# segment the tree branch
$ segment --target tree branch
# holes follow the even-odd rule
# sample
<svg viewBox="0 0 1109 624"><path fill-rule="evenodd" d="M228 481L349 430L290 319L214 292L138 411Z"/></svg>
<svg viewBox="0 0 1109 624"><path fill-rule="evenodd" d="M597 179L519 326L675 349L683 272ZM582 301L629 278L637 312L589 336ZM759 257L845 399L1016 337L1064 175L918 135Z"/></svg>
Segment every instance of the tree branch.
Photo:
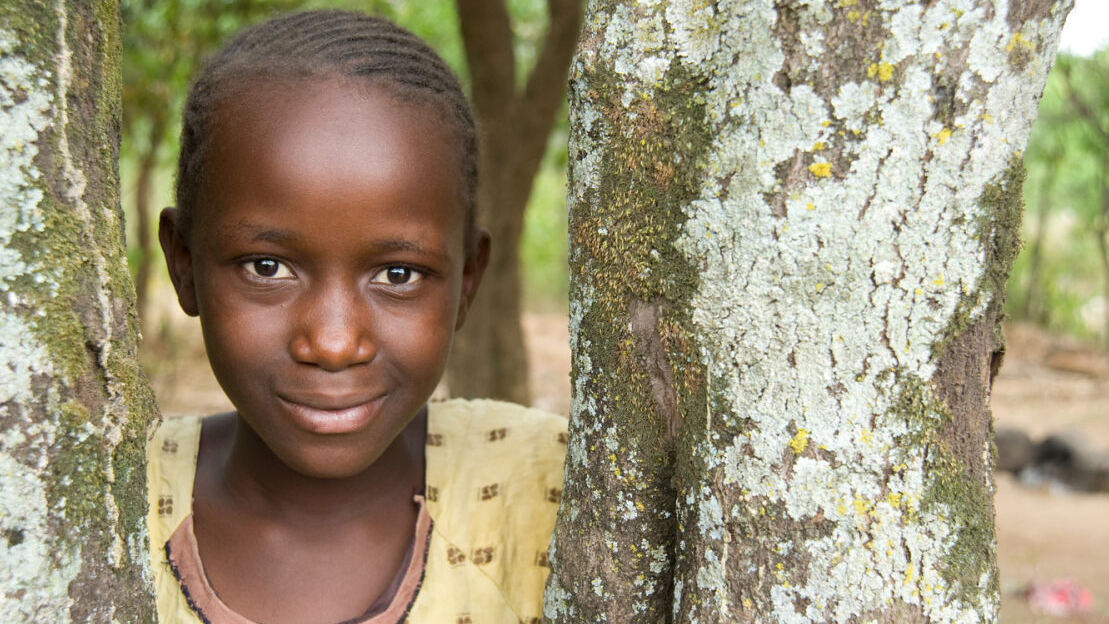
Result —
<svg viewBox="0 0 1109 624"><path fill-rule="evenodd" d="M546 148L546 140L554 124L555 115L563 102L569 67L579 37L584 3L580 0L548 0L549 24L542 48L535 65L528 77L524 91L520 96L519 115L519 135L544 137L544 141L530 142L521 145L516 164L517 175L530 177L535 174Z"/></svg>
<svg viewBox="0 0 1109 624"><path fill-rule="evenodd" d="M472 99L479 118L483 120L503 120L513 104L515 96L515 60L509 16L503 0L456 0L467 63L472 81Z"/></svg>

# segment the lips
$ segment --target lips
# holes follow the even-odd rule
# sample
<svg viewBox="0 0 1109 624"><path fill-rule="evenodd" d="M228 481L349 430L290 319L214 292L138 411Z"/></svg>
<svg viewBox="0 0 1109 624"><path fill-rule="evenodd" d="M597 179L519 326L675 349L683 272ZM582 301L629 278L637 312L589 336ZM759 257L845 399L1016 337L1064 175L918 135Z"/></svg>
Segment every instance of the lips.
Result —
<svg viewBox="0 0 1109 624"><path fill-rule="evenodd" d="M385 395L293 395L277 395L280 401L292 417L295 424L301 428L310 432L323 435L333 435L351 433L363 428L374 418Z"/></svg>

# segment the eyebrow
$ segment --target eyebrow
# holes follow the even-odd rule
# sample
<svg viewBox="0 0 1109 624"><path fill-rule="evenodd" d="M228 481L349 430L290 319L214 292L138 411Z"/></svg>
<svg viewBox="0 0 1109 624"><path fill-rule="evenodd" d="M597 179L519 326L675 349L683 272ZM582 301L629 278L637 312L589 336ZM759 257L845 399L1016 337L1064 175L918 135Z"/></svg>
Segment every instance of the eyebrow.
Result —
<svg viewBox="0 0 1109 624"><path fill-rule="evenodd" d="M371 252L396 251L409 252L433 257L440 261L450 262L450 255L441 249L423 246L413 241L401 239L376 239L369 241L365 247ZM299 237L294 231L250 224L242 223L232 226L236 233L247 237L253 242L295 243Z"/></svg>

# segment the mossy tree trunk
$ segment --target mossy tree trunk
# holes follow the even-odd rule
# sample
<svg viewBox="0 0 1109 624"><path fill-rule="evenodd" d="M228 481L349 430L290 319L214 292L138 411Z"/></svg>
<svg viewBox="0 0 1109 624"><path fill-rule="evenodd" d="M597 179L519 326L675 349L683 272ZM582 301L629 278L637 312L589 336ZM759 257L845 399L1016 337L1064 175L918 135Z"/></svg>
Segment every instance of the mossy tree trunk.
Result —
<svg viewBox="0 0 1109 624"><path fill-rule="evenodd" d="M155 414L154 400L135 360L137 337L132 288L123 254L118 183L118 153L120 120L119 11L113 0L73 1L10 0L0 5L0 192L0 368L0 621L56 623L152 622L154 617L145 526L146 505L144 449L148 427Z"/></svg>
<svg viewBox="0 0 1109 624"><path fill-rule="evenodd" d="M719 0L597 0L591 4L571 79L571 331L574 389L566 487L555 534L545 616L556 622L984 622L996 620L999 596L992 506L990 384L1003 348L998 326L1005 279L1019 246L1021 156L1070 0Z"/></svg>

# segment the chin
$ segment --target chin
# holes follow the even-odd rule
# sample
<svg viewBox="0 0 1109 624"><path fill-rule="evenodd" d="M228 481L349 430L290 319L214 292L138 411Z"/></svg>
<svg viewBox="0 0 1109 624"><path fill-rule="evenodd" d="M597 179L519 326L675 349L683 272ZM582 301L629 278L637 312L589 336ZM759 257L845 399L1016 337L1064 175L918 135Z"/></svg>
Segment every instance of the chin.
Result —
<svg viewBox="0 0 1109 624"><path fill-rule="evenodd" d="M354 477L364 472L374 464L380 456L380 453L368 458L364 454L351 452L349 455L339 452L332 448L321 448L309 454L298 453L296 457L282 458L285 464L294 471L304 476L312 478L334 480Z"/></svg>

